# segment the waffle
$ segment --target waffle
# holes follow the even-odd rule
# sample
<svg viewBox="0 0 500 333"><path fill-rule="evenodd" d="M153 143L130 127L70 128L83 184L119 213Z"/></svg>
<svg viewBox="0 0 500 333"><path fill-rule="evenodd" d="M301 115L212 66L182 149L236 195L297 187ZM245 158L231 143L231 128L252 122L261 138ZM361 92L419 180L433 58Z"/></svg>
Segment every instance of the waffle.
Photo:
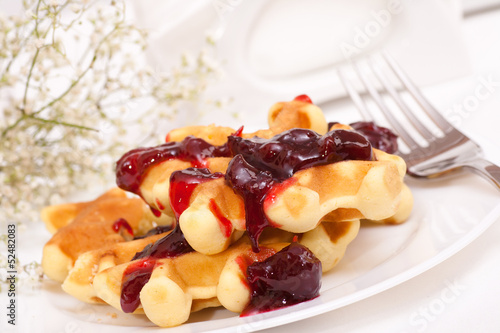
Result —
<svg viewBox="0 0 500 333"><path fill-rule="evenodd" d="M277 103L270 109L268 117L269 128L251 133L213 125L184 127L170 132L164 145L150 148L139 148L128 153L117 162L117 185L138 195L142 198L127 198L123 191L114 189L91 202L48 207L42 213L46 226L54 235L44 248L42 263L47 276L62 283L62 289L83 302L108 304L127 313L144 314L159 327L170 327L184 323L192 312L209 307L222 306L231 311L246 314L255 298L250 286L249 267L266 261L294 246L302 247L319 266L319 273L330 271L344 255L346 248L358 233L361 218L387 224L397 224L407 220L414 202L410 191L403 181L407 166L401 158L372 148L367 139L347 125L335 124L327 135L328 126L320 109L303 95L290 102ZM167 233L155 234L145 232L159 223L176 227ZM281 163L277 170L268 169L276 157ZM126 221L126 228L115 227L120 218ZM311 156L315 163L299 166ZM316 146L302 143L310 139ZM138 240L132 237L138 235L146 235ZM322 153L317 158L314 149ZM174 155L168 149L177 149Z"/></svg>
<svg viewBox="0 0 500 333"><path fill-rule="evenodd" d="M129 262L134 257L135 253L140 251L148 245L164 237L167 233L161 233L156 235L130 241L105 245L97 249L90 250L80 255L75 262L65 279L62 285L62 289L69 294L82 301L87 303L102 304L104 303L96 294L93 287L94 276L99 272L111 267Z"/></svg>
<svg viewBox="0 0 500 333"><path fill-rule="evenodd" d="M153 226L153 222L161 224L171 224L171 219L167 217L158 218L154 216L148 206L141 200L137 198L127 198L125 192L119 189L112 189L95 200L88 202L50 206L41 211L43 218L48 229L55 232L51 239L47 242L43 249L42 266L46 275L56 281L63 282L78 257L85 252L105 246L129 240L135 235L139 235ZM122 218L130 228L129 232L121 227L113 231L113 224Z"/></svg>
<svg viewBox="0 0 500 333"><path fill-rule="evenodd" d="M244 282L244 267L238 261L238 257L249 257L261 260L289 245L295 235L276 229L269 229L261 239L262 250L260 255L255 255L247 238L243 238L230 246L227 250L215 255L205 255L198 252L192 252L177 257L156 260L151 276L140 292L140 306L133 313L138 314L145 313L150 320L159 326L166 327L178 325L186 321L190 313L204 308L222 305L232 311L241 312L250 300L250 294ZM359 220L345 222L323 223L313 230L299 236L299 242L305 245L321 260L323 271L331 270L344 254L346 247L355 237L359 229ZM93 287L98 298L119 310L123 309L120 302L124 271L142 259L104 269L96 274L93 280Z"/></svg>

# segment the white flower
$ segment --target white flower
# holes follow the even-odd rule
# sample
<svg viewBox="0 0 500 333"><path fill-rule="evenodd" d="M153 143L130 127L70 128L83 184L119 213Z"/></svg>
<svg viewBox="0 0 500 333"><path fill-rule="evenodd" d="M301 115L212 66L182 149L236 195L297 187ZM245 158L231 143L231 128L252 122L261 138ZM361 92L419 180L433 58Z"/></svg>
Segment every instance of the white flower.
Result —
<svg viewBox="0 0 500 333"><path fill-rule="evenodd" d="M26 2L22 17L4 17L0 12L0 40L5 47L0 50L0 56L5 56L14 63L3 75L0 85L0 100L6 104L0 117L0 132L13 125L0 143L1 220L19 221L36 220L41 205L59 203L61 198L98 180L98 176L112 177L112 164L125 150L126 126L140 124L145 125L141 136L152 139L163 137L161 122L176 117L178 103L184 99L197 99L212 75L208 73L213 64L199 57L187 54L179 65L171 70L159 72L143 66L139 59L144 59L143 48L147 43L143 39L136 43L131 42L145 35L127 22L122 22L124 4L122 0L114 4L85 1L70 3L70 10L77 11L82 23L69 27L63 15L77 16L72 12L53 10L61 5L61 0L47 0L37 13L38 27L50 26L54 20L57 26L54 44L51 36L44 39L40 33L36 33L32 10L40 0ZM74 129L79 126L98 127L102 132ZM40 119L20 119L21 113L34 114ZM138 99L132 104L124 104L124 95ZM32 72L31 62L37 49L38 55ZM119 29L104 40L106 34L119 25ZM71 88L63 98L57 98L66 88ZM82 51L88 46L90 50L85 55ZM70 128L57 122L72 124ZM95 54L96 60L88 67ZM83 139L88 145L80 145ZM30 82L26 79L31 71ZM146 135L153 128L155 132ZM11 58L14 54L18 55L16 59Z"/></svg>
<svg viewBox="0 0 500 333"><path fill-rule="evenodd" d="M38 38L34 40L34 44L37 49L39 49L44 46L45 43L43 39L42 38Z"/></svg>

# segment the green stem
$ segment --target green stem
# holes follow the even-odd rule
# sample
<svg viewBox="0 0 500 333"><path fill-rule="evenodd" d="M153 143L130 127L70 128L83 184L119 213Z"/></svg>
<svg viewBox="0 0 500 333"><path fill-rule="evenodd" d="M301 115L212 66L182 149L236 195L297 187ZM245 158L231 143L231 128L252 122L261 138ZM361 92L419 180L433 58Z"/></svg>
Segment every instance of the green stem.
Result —
<svg viewBox="0 0 500 333"><path fill-rule="evenodd" d="M40 50L38 47L34 55L26 81L23 99L23 107L20 109L24 116L26 113L27 101L28 93L30 86L30 80L37 60Z"/></svg>
<svg viewBox="0 0 500 333"><path fill-rule="evenodd" d="M23 107L20 109L23 115L27 114L26 113L26 106L29 88L30 88L30 82L33 71L34 68L41 48L37 48L37 49L34 55L26 81L23 99ZM37 38L39 38L39 33L38 29L39 21L39 9L41 1L39 1L36 8L35 13L36 18L35 19L35 23L34 32Z"/></svg>
<svg viewBox="0 0 500 333"><path fill-rule="evenodd" d="M23 114L23 116L22 116L16 120L17 121L10 125L2 131L1 137L4 138L10 130L11 130L21 123L26 117L27 116Z"/></svg>
<svg viewBox="0 0 500 333"><path fill-rule="evenodd" d="M61 121L50 119L41 118L34 115L24 115L19 118L12 124L3 130L1 136L3 139L7 134L7 133L16 127L23 121L29 119L40 122L44 123L49 124L59 125L73 128L98 132L100 130L93 128L89 127Z"/></svg>
<svg viewBox="0 0 500 333"><path fill-rule="evenodd" d="M35 116L28 116L28 118L44 123L59 125L74 128L85 130L88 130L98 132L99 130L97 129L85 126L74 124L61 121L56 121L58 120L40 118Z"/></svg>
<svg viewBox="0 0 500 333"><path fill-rule="evenodd" d="M61 100L78 84L85 75L92 67L96 59L97 55L94 55L94 56L89 66L73 81L63 93L54 99L50 102L43 106L38 110L34 112L33 111L33 115L39 114L39 113L55 104L57 102Z"/></svg>

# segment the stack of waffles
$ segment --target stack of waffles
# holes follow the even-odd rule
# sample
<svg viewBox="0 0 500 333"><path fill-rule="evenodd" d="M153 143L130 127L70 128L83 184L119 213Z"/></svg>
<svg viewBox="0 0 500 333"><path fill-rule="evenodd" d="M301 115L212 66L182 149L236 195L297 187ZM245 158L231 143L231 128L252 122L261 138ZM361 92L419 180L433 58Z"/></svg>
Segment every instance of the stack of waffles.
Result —
<svg viewBox="0 0 500 333"><path fill-rule="evenodd" d="M252 133L212 125L180 128L169 133L164 144L155 147L139 148L126 153L117 163L116 170L118 188L112 189L93 201L46 207L42 212L42 217L53 237L44 247L42 265L47 276L62 283L62 289L83 302L107 304L126 313L144 314L157 326L170 327L184 323L192 312L209 307L223 306L229 310L246 315L291 305L317 297L320 291L322 273L331 270L343 257L347 247L356 236L362 219L397 225L408 218L413 202L411 192L403 181L407 166L401 158L373 147L366 136L347 125L327 123L321 110L303 95L289 102L280 102L271 107L268 117L269 128Z"/></svg>

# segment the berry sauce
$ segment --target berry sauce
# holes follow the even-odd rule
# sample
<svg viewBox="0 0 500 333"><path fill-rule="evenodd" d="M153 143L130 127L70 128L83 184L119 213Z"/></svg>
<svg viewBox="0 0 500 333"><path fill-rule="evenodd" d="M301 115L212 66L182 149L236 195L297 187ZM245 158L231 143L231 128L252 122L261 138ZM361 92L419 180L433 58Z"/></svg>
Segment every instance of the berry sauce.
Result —
<svg viewBox="0 0 500 333"><path fill-rule="evenodd" d="M151 244L149 244L141 251L136 253L132 259L132 261L139 259L153 259L172 258L187 253L194 251L185 238L180 228L177 224L173 231L164 237Z"/></svg>
<svg viewBox="0 0 500 333"><path fill-rule="evenodd" d="M299 101L308 103L313 104L313 103L309 96L304 94L302 95L300 95L294 98L295 101Z"/></svg>
<svg viewBox="0 0 500 333"><path fill-rule="evenodd" d="M209 208L212 213L217 219L219 223L220 228L223 234L228 239L231 235L233 230L232 223L222 212L216 201L212 198L209 201Z"/></svg>
<svg viewBox="0 0 500 333"><path fill-rule="evenodd" d="M288 306L312 299L318 296L321 285L322 268L321 261L308 249L302 245L294 242L280 251L261 262L255 262L248 266L247 271L247 282L251 292L251 297L250 301L241 314L241 316L246 316L269 311Z"/></svg>
<svg viewBox="0 0 500 333"><path fill-rule="evenodd" d="M224 174L218 172L213 174L206 168L201 169L197 168L189 168L173 172L170 178L169 198L171 207L177 220L187 207L189 207L189 202L193 192L198 185L202 183L224 177Z"/></svg>
<svg viewBox="0 0 500 333"><path fill-rule="evenodd" d="M128 222L123 218L120 218L114 222L112 226L113 231L117 233L122 229L132 236L134 235L133 229L132 228Z"/></svg>
<svg viewBox="0 0 500 333"><path fill-rule="evenodd" d="M195 167L204 166L206 158L213 157L229 157L229 151L226 145L218 146L214 146L199 138L188 136L183 141L177 142L168 142L158 146L145 148L139 148L129 151L118 160L116 167L116 179L117 185L122 189L140 195L140 185L148 170L152 166L174 158L189 162Z"/></svg>
<svg viewBox="0 0 500 333"><path fill-rule="evenodd" d="M291 129L268 139L254 138L248 139L232 136L228 138L228 145L231 155L235 156L229 164L226 174L226 180L244 200L246 217L246 228L252 243L252 247L255 252L259 251L258 238L265 227L273 225L265 215L263 207L268 192L276 185L293 176L295 172L315 166L319 166L346 160L372 160L372 151L370 143L363 135L352 131L342 130L334 130L322 136L311 130L305 129Z"/></svg>
<svg viewBox="0 0 500 333"><path fill-rule="evenodd" d="M140 303L139 294L145 284L149 281L152 272L156 264L156 260L144 259L143 260L137 261L128 265L123 276L120 303L122 310L126 313L131 313L136 310Z"/></svg>
<svg viewBox="0 0 500 333"><path fill-rule="evenodd" d="M161 226L157 226L147 231L145 235L139 236L134 237L134 241L136 239L141 239L156 235L164 233L168 231L172 230L173 227L170 225L163 225Z"/></svg>
<svg viewBox="0 0 500 333"><path fill-rule="evenodd" d="M374 122L356 122L350 124L351 127L365 136L366 136L374 148L381 150L390 154L397 152L398 148L397 140L398 136L391 131L390 129L376 125Z"/></svg>
<svg viewBox="0 0 500 333"><path fill-rule="evenodd" d="M208 169L190 168L173 172L170 178L170 202L176 218L176 225L172 232L153 243L148 245L141 251L136 253L131 261L140 260L129 265L124 273L121 294L121 304L123 312L134 312L140 303L140 292L144 286L149 280L155 265L157 259L178 257L177 256L194 251L185 238L180 228L178 221L179 217L189 205L189 201L192 194L198 184L214 179L221 178L225 175L218 173L211 174Z"/></svg>

